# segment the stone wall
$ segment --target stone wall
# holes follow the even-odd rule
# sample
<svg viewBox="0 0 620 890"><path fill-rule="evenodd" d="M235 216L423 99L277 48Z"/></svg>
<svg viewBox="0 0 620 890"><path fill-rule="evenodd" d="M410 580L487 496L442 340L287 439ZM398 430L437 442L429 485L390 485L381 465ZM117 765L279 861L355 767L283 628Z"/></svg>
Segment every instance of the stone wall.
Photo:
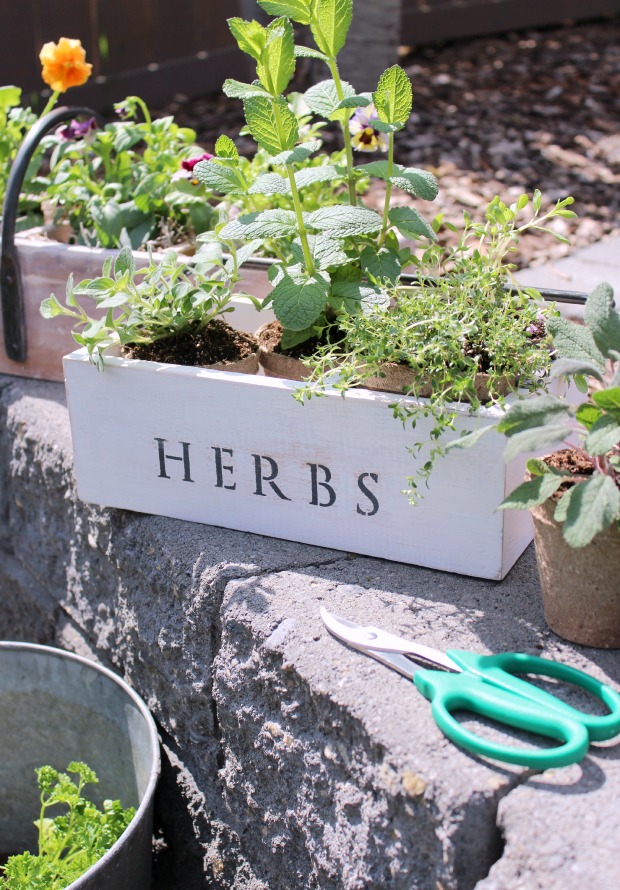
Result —
<svg viewBox="0 0 620 890"><path fill-rule="evenodd" d="M564 659L618 685L619 656L563 644L544 627L533 551L527 551L504 582L481 581L219 528L86 505L77 498L73 476L71 440L63 386L0 377L0 631L3 637L57 645L98 660L125 676L151 708L162 736L163 770L157 797L154 890L197 890L205 887L256 890L386 888L393 890L498 890L617 886L615 846L620 828L620 767L615 746L601 744L580 765L539 774L472 758L448 742L433 723L428 702L399 675L337 643L323 628L319 613L321 604L363 623L373 622L440 648L517 649Z"/></svg>

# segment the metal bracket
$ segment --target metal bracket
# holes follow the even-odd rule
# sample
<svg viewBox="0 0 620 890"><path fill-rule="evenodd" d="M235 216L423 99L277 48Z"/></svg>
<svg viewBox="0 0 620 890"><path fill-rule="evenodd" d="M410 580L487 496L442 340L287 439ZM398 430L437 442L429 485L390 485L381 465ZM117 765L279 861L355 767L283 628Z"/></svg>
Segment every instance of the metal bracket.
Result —
<svg viewBox="0 0 620 890"><path fill-rule="evenodd" d="M27 337L23 291L19 260L14 240L18 209L18 202L27 168L42 138L63 121L82 115L86 115L100 119L100 115L88 107L70 107L64 106L53 110L35 123L23 141L13 162L7 184L3 211L0 262L0 298L4 331L4 339L6 354L11 360L24 363L27 358Z"/></svg>

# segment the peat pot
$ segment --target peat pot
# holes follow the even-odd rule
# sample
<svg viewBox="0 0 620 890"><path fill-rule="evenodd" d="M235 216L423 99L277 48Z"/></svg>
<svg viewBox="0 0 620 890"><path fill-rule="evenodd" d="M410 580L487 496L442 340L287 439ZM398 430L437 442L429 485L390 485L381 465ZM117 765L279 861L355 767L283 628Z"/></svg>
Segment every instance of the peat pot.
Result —
<svg viewBox="0 0 620 890"><path fill-rule="evenodd" d="M32 821L38 817L40 807L35 768L47 764L63 771L72 760L84 761L97 772L100 784L89 786L88 796L100 806L104 799L120 799L123 806L135 806L136 815L122 836L102 858L67 889L76 890L149 890L151 883L152 813L154 793L160 769L158 738L154 722L145 704L123 680L111 671L76 655L40 645L0 641L0 751L0 853L8 854L37 849L37 833Z"/></svg>
<svg viewBox="0 0 620 890"><path fill-rule="evenodd" d="M484 436L475 449L456 451L436 463L428 489L422 485L423 500L413 507L403 492L418 463L429 459L426 445L415 458L409 450L416 442L429 442L431 421L420 417L414 432L396 421L389 407L394 395L357 388L345 396L328 387L324 396L300 404L292 397L297 384L291 380L166 364L106 355L104 371L98 371L81 349L64 358L78 495L86 502L199 522L490 579L502 579L532 539L531 519L527 511L499 511L495 508L523 477L525 458L505 464L501 436ZM472 416L467 405L456 405L455 436L500 419L498 407L483 408Z"/></svg>
<svg viewBox="0 0 620 890"><path fill-rule="evenodd" d="M585 548L572 548L564 541L561 524L552 518L556 503L548 501L531 510L534 526L534 536L545 618L550 628L560 636L575 643L602 648L620 648L620 533L614 525L598 535Z"/></svg>

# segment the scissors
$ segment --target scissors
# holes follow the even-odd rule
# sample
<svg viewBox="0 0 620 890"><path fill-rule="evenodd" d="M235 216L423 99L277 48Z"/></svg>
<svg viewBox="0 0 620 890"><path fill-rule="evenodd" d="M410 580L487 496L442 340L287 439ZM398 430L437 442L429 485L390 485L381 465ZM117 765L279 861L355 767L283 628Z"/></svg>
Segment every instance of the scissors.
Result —
<svg viewBox="0 0 620 890"><path fill-rule="evenodd" d="M506 653L490 655L451 649L445 653L407 640L372 626L361 626L321 608L321 615L328 630L341 641L412 679L418 689L431 703L431 711L438 726L452 742L475 754L536 769L564 766L580 761L587 753L590 742L610 739L620 733L620 694L588 674L570 666L524 653ZM510 727L528 731L563 743L552 748L532 749L494 743L467 729L452 715L459 710L472 712ZM515 674L541 675L578 686L598 698L606 705L609 713L601 716L584 713ZM438 665L440 669L419 668L411 659Z"/></svg>

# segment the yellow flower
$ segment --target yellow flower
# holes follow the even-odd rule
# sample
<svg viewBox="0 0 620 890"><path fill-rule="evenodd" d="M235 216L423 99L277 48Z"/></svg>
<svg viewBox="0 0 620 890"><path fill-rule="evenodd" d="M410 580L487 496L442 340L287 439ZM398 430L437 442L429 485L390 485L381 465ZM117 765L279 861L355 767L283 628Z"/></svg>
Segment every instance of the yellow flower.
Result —
<svg viewBox="0 0 620 890"><path fill-rule="evenodd" d="M42 80L56 92L63 92L72 87L84 84L88 79L92 70L92 65L85 62L85 51L82 46L80 40L61 37L58 44L51 42L45 44L40 53L40 60L42 64Z"/></svg>

